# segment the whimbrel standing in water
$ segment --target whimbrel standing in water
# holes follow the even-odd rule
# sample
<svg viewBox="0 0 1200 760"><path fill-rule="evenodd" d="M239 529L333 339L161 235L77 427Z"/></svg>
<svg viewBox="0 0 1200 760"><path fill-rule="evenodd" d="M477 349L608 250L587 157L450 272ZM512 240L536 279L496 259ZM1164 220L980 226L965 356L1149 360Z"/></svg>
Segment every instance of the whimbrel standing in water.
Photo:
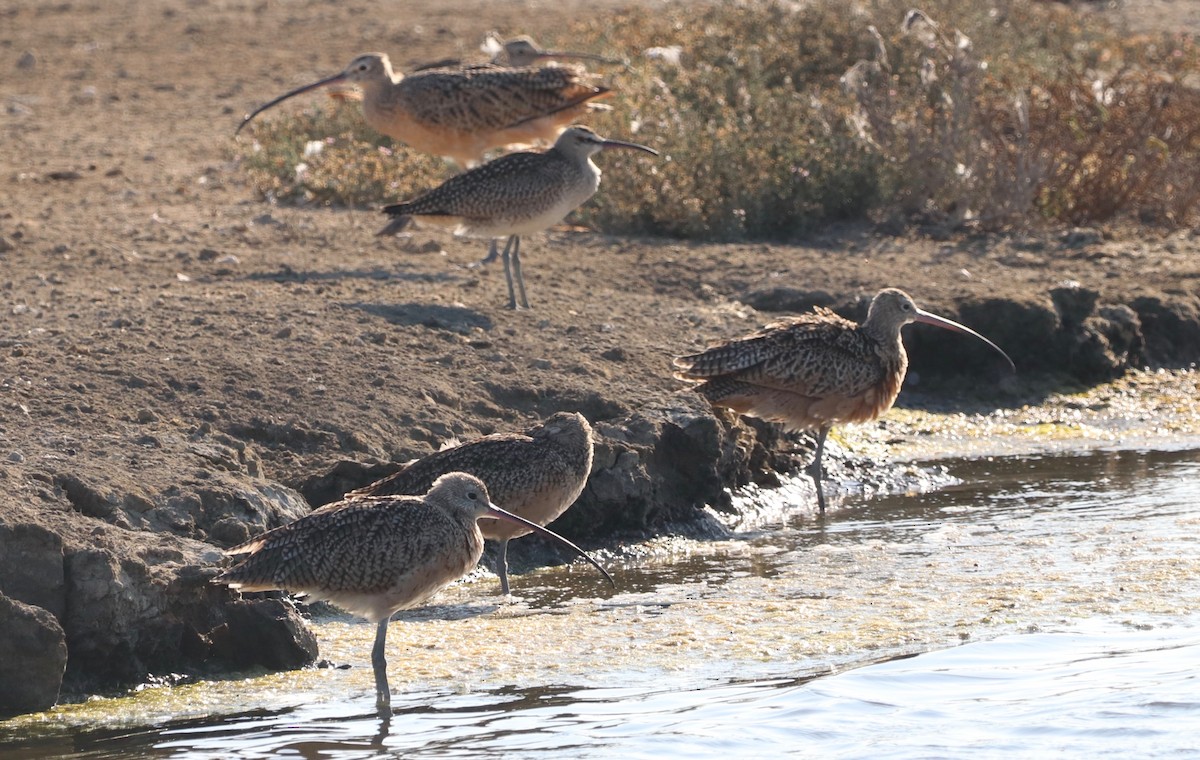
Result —
<svg viewBox="0 0 1200 760"><path fill-rule="evenodd" d="M543 526L557 518L579 497L590 473L593 455L592 428L580 413L559 412L524 433L499 433L482 437L429 455L411 463L395 474L347 494L346 498L424 493L441 474L456 471L467 472L481 479L487 486L492 497L512 513ZM532 532L525 526L484 518L479 522L483 538L497 540L500 546L498 569L503 595L510 593L507 569L507 548L509 540Z"/></svg>
<svg viewBox="0 0 1200 760"><path fill-rule="evenodd" d="M449 473L437 479L425 496L397 496L351 499L327 505L289 524L267 532L227 552L245 559L213 580L243 591L286 590L329 602L378 624L372 655L378 708L390 705L390 690L386 673L385 642L388 621L395 612L415 606L477 565L484 543L476 520L485 516L515 522L557 540L580 554L612 582L608 573L577 546L558 535L492 504L482 481L467 473Z"/></svg>
<svg viewBox="0 0 1200 760"><path fill-rule="evenodd" d="M811 313L774 323L751 335L709 348L701 353L676 358L677 378L700 382L694 389L715 406L727 407L739 413L781 423L792 430L817 430L815 457L807 470L816 484L820 513L825 511L821 462L825 439L833 424L870 421L890 410L904 381L908 360L901 338L901 327L915 321L972 335L998 351L1015 370L1012 360L993 342L963 325L919 309L908 295L899 289L883 289L872 299L866 320L859 325L820 307Z"/></svg>
<svg viewBox="0 0 1200 760"><path fill-rule="evenodd" d="M381 230L378 235L390 235L405 229L413 217L451 228L458 234L492 239L508 237L502 256L509 295L508 308L529 307L520 263L520 236L543 230L561 221L570 212L593 196L599 187L601 171L590 158L604 149L634 149L658 156L657 151L639 144L603 139L587 127L573 126L561 134L551 149L544 152L520 152L507 155L453 177L438 187L408 202L386 206L383 211L396 218ZM520 293L519 303L514 288L514 277ZM494 259L494 250L484 261Z"/></svg>
<svg viewBox="0 0 1200 760"><path fill-rule="evenodd" d="M370 127L419 151L446 157L465 167L479 162L487 151L510 145L553 141L565 127L588 110L590 102L609 94L609 89L586 83L582 70L570 67L503 68L491 66L432 69L405 75L394 73L387 54L369 53L356 57L344 71L285 93L247 115L238 128L238 132L259 113L287 99L322 86L350 82L363 88L363 116Z"/></svg>

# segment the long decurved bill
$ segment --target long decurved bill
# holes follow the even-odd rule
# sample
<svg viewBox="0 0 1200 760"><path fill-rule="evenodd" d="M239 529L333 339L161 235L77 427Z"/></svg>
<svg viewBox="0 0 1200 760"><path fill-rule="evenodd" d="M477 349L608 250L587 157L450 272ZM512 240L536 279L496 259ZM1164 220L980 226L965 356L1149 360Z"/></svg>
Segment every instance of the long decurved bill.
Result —
<svg viewBox="0 0 1200 760"><path fill-rule="evenodd" d="M556 541L572 550L594 567L605 577L613 588L615 588L615 582L608 572L595 560L583 550L572 542L556 533L535 523L507 511L489 502L487 516L503 520L521 525Z"/></svg>
<svg viewBox="0 0 1200 760"><path fill-rule="evenodd" d="M645 145L622 141L605 139L601 146L603 150L612 149L630 149L644 152L657 157L661 154L656 150Z"/></svg>
<svg viewBox="0 0 1200 760"><path fill-rule="evenodd" d="M235 132L235 136L256 116L260 113L288 99L320 87L346 81L345 71L290 91L272 100L245 116Z"/></svg>
<svg viewBox="0 0 1200 760"><path fill-rule="evenodd" d="M1015 365L1010 357L992 341L975 331L957 322L917 309L914 321L940 327L972 336L988 345L1002 356L1010 366L1010 370L1015 372Z"/></svg>

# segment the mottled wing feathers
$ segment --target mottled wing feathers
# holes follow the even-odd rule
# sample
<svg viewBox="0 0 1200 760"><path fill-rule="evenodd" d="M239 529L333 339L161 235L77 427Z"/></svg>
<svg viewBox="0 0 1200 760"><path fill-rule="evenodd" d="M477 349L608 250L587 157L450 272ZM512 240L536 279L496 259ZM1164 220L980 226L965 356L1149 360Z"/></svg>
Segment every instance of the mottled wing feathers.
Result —
<svg viewBox="0 0 1200 760"><path fill-rule="evenodd" d="M567 159L552 150L545 153L521 152L507 155L455 176L436 188L410 201L383 207L385 212L393 216L436 216L478 219L503 218L515 208L520 208L524 214L533 216L539 198L544 199L546 208L552 208L562 197L573 176Z"/></svg>
<svg viewBox="0 0 1200 760"><path fill-rule="evenodd" d="M512 508L514 499L538 491L550 482L572 478L572 469L590 469L588 462L570 462L573 452L563 451L551 441L518 433L501 433L483 437L456 447L436 452L411 463L397 473L348 494L346 498L423 493L440 475L457 471L473 474L486 484L491 500L503 508Z"/></svg>
<svg viewBox="0 0 1200 760"><path fill-rule="evenodd" d="M883 379L885 370L873 341L862 333L856 324L819 307L815 312L772 324L753 334L674 361L681 379L709 381L705 387L714 391L720 387L716 380L736 381L812 397L820 397L833 393L848 396L864 392Z"/></svg>
<svg viewBox="0 0 1200 760"><path fill-rule="evenodd" d="M399 86L401 99L406 110L426 126L466 131L495 130L514 126L539 117L555 113L606 94L609 90L585 83L583 70L573 67L547 67L507 68L482 66L459 69L439 69L414 73L404 77Z"/></svg>
<svg viewBox="0 0 1200 760"><path fill-rule="evenodd" d="M227 553L246 556L241 563L225 571L217 580L247 591L281 589L296 593L352 591L362 593L379 593L438 553L437 537L450 531L452 518L442 510L425 504L419 499L385 498L341 502L333 509L316 511L288 525L277 528ZM446 531L431 529L431 524L446 522Z"/></svg>
<svg viewBox="0 0 1200 760"><path fill-rule="evenodd" d="M518 433L500 433L480 438L462 445L436 452L410 463L396 473L347 494L348 498L352 497L417 494L426 492L437 478L449 472L467 472L483 480L493 501L498 499L491 483L483 475L504 467L511 468L517 463L505 458L505 453L511 454L527 447L533 441L529 437Z"/></svg>

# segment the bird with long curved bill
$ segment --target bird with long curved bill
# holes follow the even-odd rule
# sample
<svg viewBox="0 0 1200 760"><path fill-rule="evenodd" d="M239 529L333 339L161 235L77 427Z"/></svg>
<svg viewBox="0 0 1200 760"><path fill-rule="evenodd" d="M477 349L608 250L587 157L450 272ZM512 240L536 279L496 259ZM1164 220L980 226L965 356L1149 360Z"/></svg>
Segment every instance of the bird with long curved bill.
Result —
<svg viewBox="0 0 1200 760"><path fill-rule="evenodd" d="M816 430L815 458L807 469L815 483L820 513L826 512L821 461L826 438L833 424L873 421L892 407L906 375L908 358L901 339L901 328L914 321L969 335L993 348L1015 372L1011 358L993 342L962 324L919 309L910 296L899 289L881 289L870 304L866 320L860 325L820 307L809 313L768 325L758 332L674 360L677 378L698 383L693 388L714 406L725 407L742 414L784 424L790 430Z"/></svg>
<svg viewBox="0 0 1200 760"><path fill-rule="evenodd" d="M477 520L484 517L512 522L562 544L588 561L612 584L612 578L603 567L572 542L539 525L505 511L491 502L484 483L474 476L457 471L438 478L424 496L390 496L349 499L327 505L287 525L272 530L226 552L241 560L212 581L245 591L283 590L326 601L377 624L372 657L378 709L390 706L391 693L386 671L385 642L389 618L397 611L414 607L477 566L484 544Z"/></svg>

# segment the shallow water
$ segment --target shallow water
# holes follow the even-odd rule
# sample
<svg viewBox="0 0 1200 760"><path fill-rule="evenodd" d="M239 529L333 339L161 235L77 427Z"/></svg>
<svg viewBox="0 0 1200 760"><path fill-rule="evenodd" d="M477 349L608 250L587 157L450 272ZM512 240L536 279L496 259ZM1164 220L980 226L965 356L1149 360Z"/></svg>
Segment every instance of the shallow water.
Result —
<svg viewBox="0 0 1200 760"><path fill-rule="evenodd" d="M959 484L932 493L846 500L823 519L805 513L722 542L657 541L642 561L614 569L619 591L611 592L584 568L533 573L514 580L515 603L503 605L494 597L494 578L456 586L439 596L440 604L394 621L388 636L394 712L386 722L375 714L368 656L372 627L341 617L316 624L324 657L352 666L144 691L132 697L73 705L0 724L0 757L268 757L368 757L386 755L617 757L810 754L837 757L927 757L1067 755L1186 756L1200 749L1200 497L1200 452L1102 451L1079 455L944 462Z"/></svg>

